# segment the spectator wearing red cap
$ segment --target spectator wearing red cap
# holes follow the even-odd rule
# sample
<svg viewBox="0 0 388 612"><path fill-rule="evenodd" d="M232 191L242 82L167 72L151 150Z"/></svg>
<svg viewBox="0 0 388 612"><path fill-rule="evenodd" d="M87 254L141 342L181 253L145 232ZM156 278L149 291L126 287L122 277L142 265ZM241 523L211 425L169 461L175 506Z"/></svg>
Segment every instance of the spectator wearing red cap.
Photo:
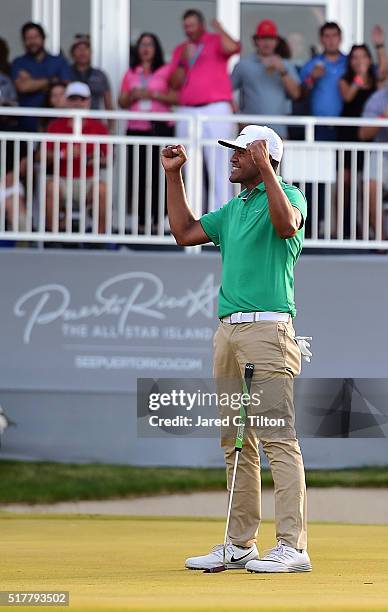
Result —
<svg viewBox="0 0 388 612"><path fill-rule="evenodd" d="M219 122L208 121L203 124L203 137L216 140L220 136L227 139L233 137L233 125L228 119L232 112L232 89L227 67L229 58L240 51L240 44L229 36L218 21L214 20L212 25L215 32L207 32L205 19L200 11L192 9L185 12L183 16L183 26L187 39L175 48L172 59L172 86L179 90L179 113L225 116L225 121ZM221 173L215 175L215 207L219 208L226 199L225 186ZM178 121L176 130L177 138L183 138L187 136L188 122ZM209 172L213 173L212 165L211 148L205 146L204 153L205 161ZM222 152L216 150L216 166L222 163L223 157Z"/></svg>
<svg viewBox="0 0 388 612"><path fill-rule="evenodd" d="M246 114L281 115L290 114L290 99L296 99L301 95L300 83L297 71L290 61L284 59L276 52L279 41L277 26L272 20L263 20L257 26L256 33L253 37L253 41L256 48L255 52L244 58L236 65L232 73L232 80L233 88L240 91L240 112ZM287 137L287 127L283 125L272 125L283 138Z"/></svg>

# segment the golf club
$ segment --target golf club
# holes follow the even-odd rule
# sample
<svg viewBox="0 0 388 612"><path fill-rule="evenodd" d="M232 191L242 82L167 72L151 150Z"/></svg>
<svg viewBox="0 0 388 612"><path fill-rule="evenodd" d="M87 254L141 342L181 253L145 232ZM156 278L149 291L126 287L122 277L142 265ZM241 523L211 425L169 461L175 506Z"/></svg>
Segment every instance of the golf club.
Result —
<svg viewBox="0 0 388 612"><path fill-rule="evenodd" d="M223 563L222 565L204 570L204 573L215 573L227 570L226 563L226 548L228 536L228 532L233 498L236 477L238 462L240 453L243 447L244 434L247 414L247 411L244 406L244 402L241 402L240 407L240 420L235 441L235 456L232 480L228 507L225 531L223 547ZM243 388L243 394L249 395L254 369L254 364L250 363L246 363L244 377L242 382Z"/></svg>

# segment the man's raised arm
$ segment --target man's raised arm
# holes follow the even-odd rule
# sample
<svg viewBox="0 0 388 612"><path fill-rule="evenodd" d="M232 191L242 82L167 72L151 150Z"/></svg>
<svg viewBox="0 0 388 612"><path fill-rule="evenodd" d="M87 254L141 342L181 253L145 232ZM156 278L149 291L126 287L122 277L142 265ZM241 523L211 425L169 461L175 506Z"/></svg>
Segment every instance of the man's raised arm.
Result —
<svg viewBox="0 0 388 612"><path fill-rule="evenodd" d="M203 229L200 222L194 216L188 204L183 180L181 170L182 167L187 160L187 155L184 147L180 144L163 148L161 155L162 164L165 171L167 183L167 209L171 231L175 238L178 245L185 246L192 246L207 243L211 241Z"/></svg>

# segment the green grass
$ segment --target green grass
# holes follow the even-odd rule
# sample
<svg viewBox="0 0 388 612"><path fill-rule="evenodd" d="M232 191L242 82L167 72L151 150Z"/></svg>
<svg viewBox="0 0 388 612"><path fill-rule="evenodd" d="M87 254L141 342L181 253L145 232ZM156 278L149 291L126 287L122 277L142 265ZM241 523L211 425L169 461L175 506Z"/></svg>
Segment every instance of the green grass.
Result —
<svg viewBox="0 0 388 612"><path fill-rule="evenodd" d="M46 503L64 501L109 499L152 494L214 490L225 490L225 473L224 469L142 467L96 464L69 464L49 462L26 462L3 459L0 463L0 503ZM306 475L308 487L329 487L333 486L356 487L388 487L388 466L340 470L308 470ZM262 483L264 488L272 488L272 477L268 470L262 470Z"/></svg>
<svg viewBox="0 0 388 612"><path fill-rule="evenodd" d="M37 516L30 513L15 515L0 516L1 548L0 579L1 589L24 592L62 590L69 591L71 612L246 612L374 612L388 610L388 585L386 569L388 565L388 525L309 524L309 552L313 566L312 573L255 575L240 569L214 574L184 570L184 561L187 557L205 552L223 537L224 520L173 519L87 516L63 515L48 519L46 514ZM262 523L258 539L260 553L275 545L275 527L272 521ZM34 612L47 612L48 607L36 606Z"/></svg>

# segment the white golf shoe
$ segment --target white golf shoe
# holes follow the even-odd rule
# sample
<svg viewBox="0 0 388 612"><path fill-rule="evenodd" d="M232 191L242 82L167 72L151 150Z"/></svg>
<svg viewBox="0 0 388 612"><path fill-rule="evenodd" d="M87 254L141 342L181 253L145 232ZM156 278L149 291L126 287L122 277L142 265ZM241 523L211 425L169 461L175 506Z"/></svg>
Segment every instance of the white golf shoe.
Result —
<svg viewBox="0 0 388 612"><path fill-rule="evenodd" d="M311 562L306 549L301 552L291 547L284 544L279 541L276 547L272 548L265 556L258 560L249 561L246 565L247 572L264 573L293 572L307 572L312 570Z"/></svg>
<svg viewBox="0 0 388 612"><path fill-rule="evenodd" d="M226 545L226 553L225 557L227 569L244 569L247 562L259 558L259 554L256 545L254 545L250 548L242 548L229 543ZM213 547L209 554L201 556L193 557L186 559L185 566L186 568L196 570L202 570L215 568L223 565L223 545L220 544Z"/></svg>

